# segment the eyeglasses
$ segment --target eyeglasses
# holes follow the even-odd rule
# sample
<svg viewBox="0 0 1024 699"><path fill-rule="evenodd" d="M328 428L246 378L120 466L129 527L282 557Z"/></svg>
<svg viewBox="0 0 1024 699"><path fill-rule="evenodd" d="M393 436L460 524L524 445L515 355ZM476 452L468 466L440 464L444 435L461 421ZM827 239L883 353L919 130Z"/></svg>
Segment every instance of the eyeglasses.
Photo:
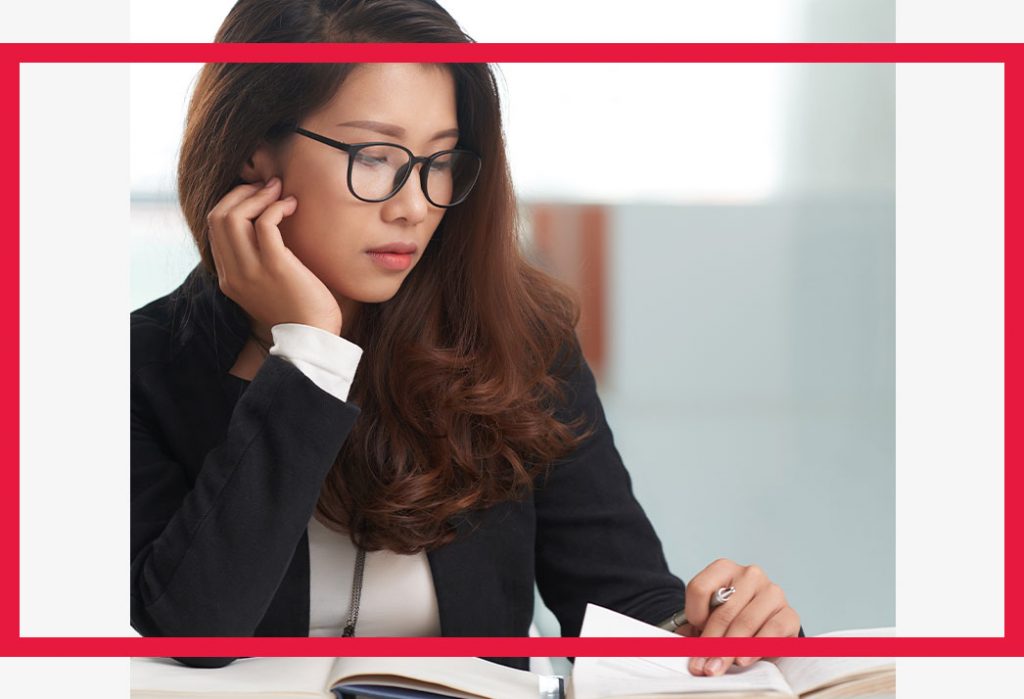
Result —
<svg viewBox="0 0 1024 699"><path fill-rule="evenodd" d="M416 156L407 148L397 144L385 142L344 143L302 128L293 123L289 125L294 132L346 152L348 156L347 184L352 194L358 199L368 202L382 202L394 196L405 184L414 166L418 163L424 164L420 171L420 185L428 201L436 207L450 208L464 201L470 193L478 177L482 162L481 157L473 151L459 148L440 151L428 156Z"/></svg>

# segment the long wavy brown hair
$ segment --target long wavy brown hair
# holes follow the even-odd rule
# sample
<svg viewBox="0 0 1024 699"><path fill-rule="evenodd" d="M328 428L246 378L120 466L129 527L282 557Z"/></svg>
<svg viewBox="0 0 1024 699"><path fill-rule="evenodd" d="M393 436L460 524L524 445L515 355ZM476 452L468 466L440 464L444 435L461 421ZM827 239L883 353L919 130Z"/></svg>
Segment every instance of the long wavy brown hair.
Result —
<svg viewBox="0 0 1024 699"><path fill-rule="evenodd" d="M325 481L317 506L318 518L367 549L413 553L441 546L455 537L454 517L468 511L527 496L545 471L591 435L590 428L578 433L585 416L572 420L556 417L566 393L566 371L580 356L575 331L580 311L576 293L529 262L520 250L516 200L506 157L497 84L489 64L443 64L455 79L460 144L482 155L483 169L470 199L446 212L422 258L392 300L360 306L348 338L365 350L348 396L362 411ZM203 67L190 100L178 167L178 198L207 272L215 276L205 217L219 199L239 183L242 164L261 141L288 137L279 127L326 104L356 64L208 64ZM430 0L239 0L216 33L216 42L472 42L445 10Z"/></svg>

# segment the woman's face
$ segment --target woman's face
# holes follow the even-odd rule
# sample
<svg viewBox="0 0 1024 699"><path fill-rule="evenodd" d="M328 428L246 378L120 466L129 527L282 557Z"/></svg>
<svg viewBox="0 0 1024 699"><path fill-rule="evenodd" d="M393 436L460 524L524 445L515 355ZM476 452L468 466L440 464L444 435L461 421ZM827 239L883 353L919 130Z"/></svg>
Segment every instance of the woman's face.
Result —
<svg viewBox="0 0 1024 699"><path fill-rule="evenodd" d="M259 170L270 168L274 171L257 173L263 180L276 173L282 180L281 198L293 194L297 199L297 210L279 224L285 244L336 296L345 319L362 303L384 302L393 297L408 274L419 262L446 209L432 205L421 190L419 174L423 164L418 162L400 191L387 201L372 203L355 198L347 186L348 153L297 133L291 135L273 151L264 151L262 169L258 158L254 159ZM326 106L301 121L298 126L345 143L384 141L404 145L419 157L455 147L458 137L454 79L442 66L415 64L361 64L352 71ZM367 251L393 243L406 243L416 246L405 269L389 268ZM358 125L349 122L379 122Z"/></svg>

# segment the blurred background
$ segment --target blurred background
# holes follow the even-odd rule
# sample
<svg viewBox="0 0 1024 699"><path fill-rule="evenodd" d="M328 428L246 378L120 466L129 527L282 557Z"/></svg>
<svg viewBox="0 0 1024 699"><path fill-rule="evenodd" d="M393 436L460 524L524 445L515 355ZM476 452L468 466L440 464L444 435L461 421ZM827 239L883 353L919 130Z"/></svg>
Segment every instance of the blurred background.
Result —
<svg viewBox="0 0 1024 699"><path fill-rule="evenodd" d="M718 557L763 566L800 614L806 634L895 624L894 361L894 67L890 64L497 64L512 171L523 214L522 244L526 255L576 289L584 306L579 333L623 461L632 475L634 491L659 532L671 569L686 581ZM440 0L476 41L756 42L893 41L894 0L633 1L628 16L610 2L520 3L514 13L495 12L493 3ZM175 289L199 258L177 206L174 170L187 100L200 65L138 64L131 66L131 309ZM189 0L187 11L140 1L132 5L132 42L209 42L233 2ZM559 635L558 623L539 601L535 624L543 635Z"/></svg>

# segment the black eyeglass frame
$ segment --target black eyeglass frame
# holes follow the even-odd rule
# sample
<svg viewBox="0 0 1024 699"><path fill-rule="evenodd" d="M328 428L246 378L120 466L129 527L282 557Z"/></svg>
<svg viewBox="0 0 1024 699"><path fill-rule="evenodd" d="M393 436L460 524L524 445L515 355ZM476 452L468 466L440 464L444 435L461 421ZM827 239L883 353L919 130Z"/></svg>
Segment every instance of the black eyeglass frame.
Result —
<svg viewBox="0 0 1024 699"><path fill-rule="evenodd" d="M396 143L380 141L353 143L347 143L310 131L292 123L287 125L288 129L307 137L348 153L347 185L353 196L362 201L373 203L383 202L393 197L405 186L410 174L417 163L425 163L419 174L421 190L432 205L441 208L451 208L464 202L473 191L482 167L482 157L470 149L460 148L442 150L428 156L417 156L408 148ZM353 166L355 161L354 155L364 148L373 146L389 146L401 149L409 156L409 162L401 181L389 195L378 199L365 198L356 193L352 183ZM436 158L446 154L455 152L471 154L476 158L477 169L472 182L464 196L458 201L445 205L436 203L430 196L427 187L427 180L432 162Z"/></svg>

